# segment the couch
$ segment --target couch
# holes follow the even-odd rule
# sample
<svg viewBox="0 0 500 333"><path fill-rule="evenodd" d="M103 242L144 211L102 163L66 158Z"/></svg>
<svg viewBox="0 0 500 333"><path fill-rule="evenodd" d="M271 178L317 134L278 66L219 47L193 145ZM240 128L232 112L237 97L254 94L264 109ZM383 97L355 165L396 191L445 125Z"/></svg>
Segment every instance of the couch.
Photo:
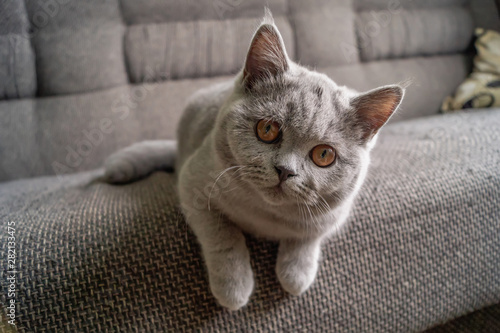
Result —
<svg viewBox="0 0 500 333"><path fill-rule="evenodd" d="M1 331L10 332L414 332L499 332L500 324L500 109L474 109L439 115L441 101L461 83L470 71L474 27L500 30L497 6L491 0L373 0L202 0L198 1L156 0L0 0L0 239ZM263 14L265 5L270 6L291 57L300 63L327 74L338 83L363 91L384 84L412 80L401 108L381 133L372 155L372 166L344 231L325 243L317 280L308 292L298 298L288 295L281 288L274 273L277 244L247 235L257 285L248 306L234 313L221 308L210 294L199 246L179 211L174 172L158 172L131 185L108 185L101 180L103 160L113 152L139 140L175 138L175 130L187 97L198 89L227 79L240 69L252 34Z"/></svg>

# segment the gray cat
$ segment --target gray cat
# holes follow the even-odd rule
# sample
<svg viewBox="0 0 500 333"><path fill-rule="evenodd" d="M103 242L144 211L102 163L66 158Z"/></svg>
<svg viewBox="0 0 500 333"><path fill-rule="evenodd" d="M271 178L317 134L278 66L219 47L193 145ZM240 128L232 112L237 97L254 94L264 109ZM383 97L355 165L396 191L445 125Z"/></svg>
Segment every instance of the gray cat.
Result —
<svg viewBox="0 0 500 333"><path fill-rule="evenodd" d="M269 12L253 37L243 69L232 81L197 92L189 101L179 125L177 147L174 141L148 141L133 145L110 156L105 164L105 176L109 182L127 182L145 176L155 170L174 166L178 173L178 190L182 209L187 221L199 240L208 272L211 291L222 306L235 310L247 303L254 287L253 274L243 232L281 241L275 271L283 288L296 296L307 290L315 279L322 241L340 229L346 221L354 199L364 180L369 164L369 153L376 140L376 134L398 107L404 95L404 89L396 85L384 86L361 94L336 84L326 76L299 66L288 58L281 36Z"/></svg>

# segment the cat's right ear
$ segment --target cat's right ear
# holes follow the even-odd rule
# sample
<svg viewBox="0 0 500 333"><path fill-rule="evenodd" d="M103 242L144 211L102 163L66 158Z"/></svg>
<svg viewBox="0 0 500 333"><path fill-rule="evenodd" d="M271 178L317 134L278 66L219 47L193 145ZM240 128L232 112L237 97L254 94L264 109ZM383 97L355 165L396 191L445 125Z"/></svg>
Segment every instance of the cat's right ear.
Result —
<svg viewBox="0 0 500 333"><path fill-rule="evenodd" d="M251 89L255 83L268 77L274 77L282 74L289 69L288 59L282 38L276 26L269 11L266 9L266 16L263 22L254 35L247 55L243 72L243 78L244 84L247 89Z"/></svg>
<svg viewBox="0 0 500 333"><path fill-rule="evenodd" d="M366 142L372 139L377 133L382 126L386 123L396 110L400 104L403 98L405 90L404 88L398 85L390 85L380 87L359 95L350 102L356 113L357 123L356 125L362 129L362 141Z"/></svg>

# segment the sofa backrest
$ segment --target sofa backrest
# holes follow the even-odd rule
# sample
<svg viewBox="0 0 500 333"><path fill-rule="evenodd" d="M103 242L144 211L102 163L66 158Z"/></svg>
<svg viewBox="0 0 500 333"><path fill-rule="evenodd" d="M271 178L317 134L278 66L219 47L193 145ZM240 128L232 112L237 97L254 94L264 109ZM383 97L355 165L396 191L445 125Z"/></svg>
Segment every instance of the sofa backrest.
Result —
<svg viewBox="0 0 500 333"><path fill-rule="evenodd" d="M0 4L0 181L41 175L70 173L98 167L111 152L135 141L158 138L174 138L176 126L186 99L194 90L228 78L241 68L251 36L263 14L263 6L269 6L281 31L290 56L300 63L328 74L337 82L362 90L411 78L413 83L395 121L436 113L443 98L454 90L467 74L468 66L464 53L470 45L475 25L500 30L497 10L492 0L309 0L201 0L197 1L163 0L45 0L33 1L3 0Z"/></svg>

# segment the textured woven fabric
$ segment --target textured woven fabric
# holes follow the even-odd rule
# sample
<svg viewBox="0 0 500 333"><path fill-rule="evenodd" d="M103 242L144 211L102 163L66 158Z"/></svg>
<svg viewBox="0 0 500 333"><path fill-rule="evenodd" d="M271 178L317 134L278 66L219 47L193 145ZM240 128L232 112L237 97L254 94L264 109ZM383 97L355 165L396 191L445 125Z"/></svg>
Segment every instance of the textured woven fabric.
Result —
<svg viewBox="0 0 500 333"><path fill-rule="evenodd" d="M209 332L396 332L421 331L500 301L500 143L500 110L474 111L392 124L384 128L373 154L370 172L354 208L349 225L343 232L324 244L322 260L316 282L304 296L291 297L281 289L274 272L277 243L247 237L257 284L249 305L240 311L232 313L218 307L210 293L198 245L179 212L175 191L175 175L159 172L144 180L125 186L114 186L98 182L99 171L57 178L49 177L0 184L1 262L6 262L6 221L15 221L18 276L17 317L21 332L109 332L177 332L198 330ZM1 267L2 304L7 303L5 266Z"/></svg>
<svg viewBox="0 0 500 333"><path fill-rule="evenodd" d="M426 333L461 333L465 332L470 333L496 333L500 332L500 304L485 308L479 311L477 311L471 314L460 317L443 325L439 325L426 331Z"/></svg>

